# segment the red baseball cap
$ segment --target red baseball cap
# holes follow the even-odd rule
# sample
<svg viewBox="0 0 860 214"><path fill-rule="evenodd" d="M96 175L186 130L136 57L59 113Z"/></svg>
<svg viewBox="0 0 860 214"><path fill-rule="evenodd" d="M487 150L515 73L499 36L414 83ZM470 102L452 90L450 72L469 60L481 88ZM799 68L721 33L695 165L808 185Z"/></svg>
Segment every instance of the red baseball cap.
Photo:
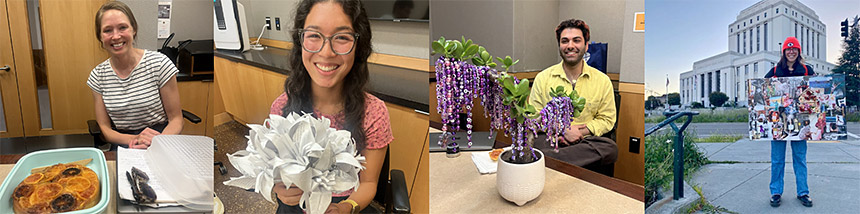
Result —
<svg viewBox="0 0 860 214"><path fill-rule="evenodd" d="M791 48L798 48L798 52L802 51L801 46L797 38L793 37L787 37L782 46L782 52L784 53L786 49Z"/></svg>

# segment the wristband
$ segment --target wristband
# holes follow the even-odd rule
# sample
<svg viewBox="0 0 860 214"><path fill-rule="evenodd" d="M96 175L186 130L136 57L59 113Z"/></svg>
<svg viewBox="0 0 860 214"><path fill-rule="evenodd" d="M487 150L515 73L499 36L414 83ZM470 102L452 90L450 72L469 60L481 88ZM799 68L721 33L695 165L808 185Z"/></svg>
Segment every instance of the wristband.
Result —
<svg viewBox="0 0 860 214"><path fill-rule="evenodd" d="M359 209L359 207L358 203L351 199L347 199L340 202L338 203L347 203L351 205L352 205L352 209L351 209L350 213L354 213L352 214L358 213Z"/></svg>

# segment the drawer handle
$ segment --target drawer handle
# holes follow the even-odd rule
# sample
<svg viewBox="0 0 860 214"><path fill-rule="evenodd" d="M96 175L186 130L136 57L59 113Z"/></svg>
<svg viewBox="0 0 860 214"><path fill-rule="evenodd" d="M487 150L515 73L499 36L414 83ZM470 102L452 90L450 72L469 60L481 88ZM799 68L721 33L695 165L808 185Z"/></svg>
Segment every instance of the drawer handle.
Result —
<svg viewBox="0 0 860 214"><path fill-rule="evenodd" d="M422 114L427 115L429 116L429 112L423 111L416 109L414 109L414 112Z"/></svg>

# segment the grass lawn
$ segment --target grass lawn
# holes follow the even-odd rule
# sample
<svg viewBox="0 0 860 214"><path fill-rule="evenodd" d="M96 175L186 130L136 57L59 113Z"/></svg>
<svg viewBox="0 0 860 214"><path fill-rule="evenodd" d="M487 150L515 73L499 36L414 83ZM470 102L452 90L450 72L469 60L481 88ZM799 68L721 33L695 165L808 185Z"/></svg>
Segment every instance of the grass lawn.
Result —
<svg viewBox="0 0 860 214"><path fill-rule="evenodd" d="M734 109L717 110L705 109L692 109L692 111L696 111L700 114L693 117L693 123L721 122L747 122L748 120L749 111L745 108L736 108ZM658 123L666 119L666 117L662 115L656 115L645 118L645 123ZM676 120L676 123L683 122L684 118Z"/></svg>

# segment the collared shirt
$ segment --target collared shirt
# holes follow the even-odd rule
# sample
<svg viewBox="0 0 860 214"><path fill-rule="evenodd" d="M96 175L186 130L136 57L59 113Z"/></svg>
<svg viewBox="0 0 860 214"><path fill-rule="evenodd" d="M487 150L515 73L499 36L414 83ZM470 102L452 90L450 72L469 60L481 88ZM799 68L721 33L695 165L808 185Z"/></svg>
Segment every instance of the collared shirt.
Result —
<svg viewBox="0 0 860 214"><path fill-rule="evenodd" d="M529 98L529 103L539 111L551 100L550 91L558 86L563 86L567 94L572 90L576 90L578 95L585 98L586 104L584 109L579 116L572 121L572 125L578 125L585 124L586 126L594 136L600 136L608 132L614 127L616 116L615 102L613 88L611 81L607 75L584 63L583 70L577 80L572 81L568 79L563 67L563 61L540 72L536 77L533 84Z"/></svg>

